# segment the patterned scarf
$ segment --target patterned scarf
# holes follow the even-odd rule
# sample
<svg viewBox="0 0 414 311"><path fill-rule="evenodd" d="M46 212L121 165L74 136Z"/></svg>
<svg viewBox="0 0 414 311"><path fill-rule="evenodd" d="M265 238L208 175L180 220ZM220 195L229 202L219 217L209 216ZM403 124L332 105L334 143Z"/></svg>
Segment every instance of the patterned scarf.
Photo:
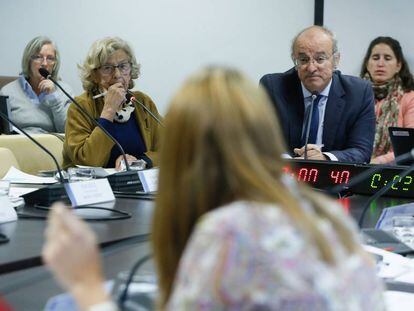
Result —
<svg viewBox="0 0 414 311"><path fill-rule="evenodd" d="M400 77L398 75L387 83L382 85L375 85L373 82L373 89L376 101L376 102L384 100L381 106L375 109L380 109L379 115L376 119L376 129L374 143L374 148L372 157L376 157L387 153L392 150L388 131L388 127L393 126L397 126L400 105L400 101L404 93ZM364 78L372 81L368 73L367 73Z"/></svg>
<svg viewBox="0 0 414 311"><path fill-rule="evenodd" d="M127 101L129 102L124 102L119 108L119 109L115 114L113 121L117 123L125 123L129 120L132 113L135 109L135 107L131 101ZM91 92L93 96L104 93L104 90L98 88ZM104 101L103 97L99 97L99 98L94 100L99 100Z"/></svg>

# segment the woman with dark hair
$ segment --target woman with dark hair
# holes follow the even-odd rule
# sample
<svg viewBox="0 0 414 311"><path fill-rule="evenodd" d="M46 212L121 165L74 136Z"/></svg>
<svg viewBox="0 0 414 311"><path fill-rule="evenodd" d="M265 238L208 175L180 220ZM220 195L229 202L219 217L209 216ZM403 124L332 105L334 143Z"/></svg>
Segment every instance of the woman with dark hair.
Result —
<svg viewBox="0 0 414 311"><path fill-rule="evenodd" d="M265 92L234 69L208 68L191 77L173 99L166 117L166 129L160 153L159 186L151 233L159 287L159 306L161 310L383 310L382 286L377 278L374 265L360 245L355 225L334 201L298 183L283 173L284 164L280 156L285 149L278 121ZM58 279L73 295L82 309L117 310L104 290L100 259L94 233L69 210L56 205L52 210L47 230L43 258Z"/></svg>
<svg viewBox="0 0 414 311"><path fill-rule="evenodd" d="M392 126L405 127L414 127L414 80L404 56L399 42L391 37L378 37L370 43L363 62L360 75L361 77L372 81L373 88L375 96L376 130L373 153L371 163L379 164L391 162L395 159L388 132L388 127Z"/></svg>
<svg viewBox="0 0 414 311"><path fill-rule="evenodd" d="M37 133L54 132L63 133L65 129L66 116L70 101L62 91L56 87L52 81L41 76L39 72L39 68L45 68L51 74L54 79L59 80L60 57L56 44L50 38L43 36L39 36L32 39L27 45L23 53L22 62L22 71L19 78L4 86L1 90L1 94L8 96L11 113L11 119L25 130L31 133ZM72 92L71 88L60 80L59 83L71 94Z"/></svg>

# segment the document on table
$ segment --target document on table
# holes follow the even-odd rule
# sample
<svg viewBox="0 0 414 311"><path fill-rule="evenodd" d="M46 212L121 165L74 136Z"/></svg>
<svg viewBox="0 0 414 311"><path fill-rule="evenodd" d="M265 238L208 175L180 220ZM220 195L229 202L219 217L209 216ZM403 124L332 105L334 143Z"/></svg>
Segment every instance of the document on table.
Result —
<svg viewBox="0 0 414 311"><path fill-rule="evenodd" d="M12 166L8 171L6 175L3 178L3 180L7 180L11 182L16 184L20 183L25 184L53 184L57 182L57 180L53 177L41 177L25 173Z"/></svg>

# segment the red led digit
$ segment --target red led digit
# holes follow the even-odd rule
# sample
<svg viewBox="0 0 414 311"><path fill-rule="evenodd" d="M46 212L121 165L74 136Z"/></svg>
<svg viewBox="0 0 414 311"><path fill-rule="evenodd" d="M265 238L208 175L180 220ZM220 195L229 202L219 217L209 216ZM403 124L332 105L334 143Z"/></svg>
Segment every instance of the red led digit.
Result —
<svg viewBox="0 0 414 311"><path fill-rule="evenodd" d="M315 183L317 179L318 174L318 170L316 169L311 169L309 173L309 177L307 181L310 182Z"/></svg>
<svg viewBox="0 0 414 311"><path fill-rule="evenodd" d="M343 171L341 172L340 181L341 185L342 183L346 183L347 184L349 180L350 174L350 172L348 171Z"/></svg>
<svg viewBox="0 0 414 311"><path fill-rule="evenodd" d="M308 173L308 169L306 168L301 168L299 171L297 179L299 181L304 181L306 182L307 177Z"/></svg>
<svg viewBox="0 0 414 311"><path fill-rule="evenodd" d="M299 171L297 179L298 181L302 181L310 183L316 183L318 175L318 171L317 169L313 169L301 168Z"/></svg>
<svg viewBox="0 0 414 311"><path fill-rule="evenodd" d="M339 182L340 172L341 171L331 171L330 176L333 180L334 178L334 184L337 184Z"/></svg>

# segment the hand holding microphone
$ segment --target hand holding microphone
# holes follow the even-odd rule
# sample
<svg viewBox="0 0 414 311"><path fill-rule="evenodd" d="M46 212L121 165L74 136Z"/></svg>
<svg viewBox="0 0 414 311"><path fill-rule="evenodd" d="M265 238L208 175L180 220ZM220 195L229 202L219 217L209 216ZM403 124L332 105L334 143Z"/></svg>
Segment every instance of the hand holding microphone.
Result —
<svg viewBox="0 0 414 311"><path fill-rule="evenodd" d="M52 81L48 79L43 79L45 80L41 80L38 86L41 92L43 92L49 94L54 92L55 91L55 87L53 82Z"/></svg>

